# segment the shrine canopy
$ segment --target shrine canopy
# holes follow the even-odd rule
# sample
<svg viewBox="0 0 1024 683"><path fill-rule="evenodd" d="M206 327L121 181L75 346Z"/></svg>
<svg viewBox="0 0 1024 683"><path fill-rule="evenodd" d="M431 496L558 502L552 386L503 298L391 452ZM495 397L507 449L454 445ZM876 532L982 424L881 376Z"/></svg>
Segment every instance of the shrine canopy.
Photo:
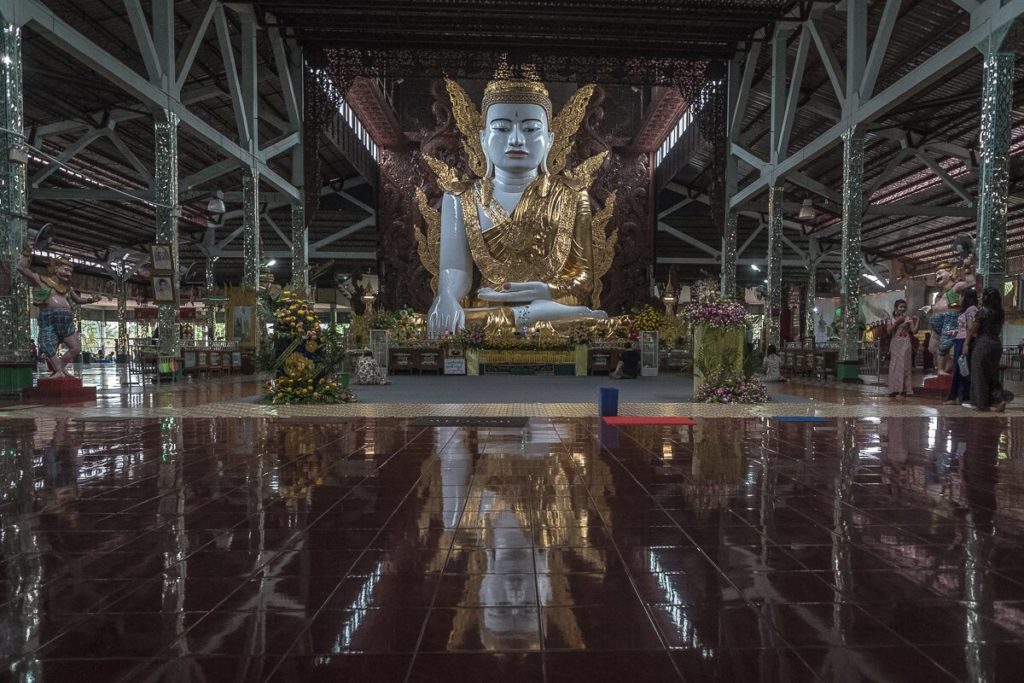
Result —
<svg viewBox="0 0 1024 683"><path fill-rule="evenodd" d="M345 61L360 74L389 78L450 76L464 78L489 78L498 54L507 54L511 63L533 63L544 81L677 85L696 76L703 80L705 63L729 60L743 42L752 39L756 31L775 22L803 4L792 0L563 0L556 3L535 1L458 0L453 2L380 0L340 3L327 0L253 2L294 33L313 59L318 51L326 62Z"/></svg>

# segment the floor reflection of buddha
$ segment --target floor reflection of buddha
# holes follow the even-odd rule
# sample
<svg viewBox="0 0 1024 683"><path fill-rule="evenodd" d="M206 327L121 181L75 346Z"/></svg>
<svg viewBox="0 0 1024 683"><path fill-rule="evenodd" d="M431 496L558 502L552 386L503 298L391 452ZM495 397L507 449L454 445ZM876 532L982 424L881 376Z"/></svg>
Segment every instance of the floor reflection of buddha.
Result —
<svg viewBox="0 0 1024 683"><path fill-rule="evenodd" d="M438 558L432 569L440 569L448 555L449 544L455 550L468 551L459 607L478 606L482 609L459 609L448 638L451 649L481 646L492 651L539 650L541 634L538 607L574 604L565 566L569 555L572 563L598 575L607 570L602 552L587 541L591 510L598 509L594 522L608 515L604 490L591 493L576 480L578 472L565 459L549 453L529 455L494 454L474 455L468 443L448 443L432 473L425 475L421 485L459 501L458 532L452 529L451 512L447 505L431 512L449 531L438 540ZM570 610L547 611L544 615L548 628L567 643L583 643L579 629ZM609 474L605 462L591 462L599 479ZM427 528L426 520L421 520L420 528Z"/></svg>
<svg viewBox="0 0 1024 683"><path fill-rule="evenodd" d="M549 173L547 161L556 135L551 130L552 106L545 86L532 80L496 80L488 84L484 94L482 118L477 118L479 148L473 140L468 146L486 159L486 170L478 181L441 179L445 194L441 205L437 291L427 322L432 337L462 328L468 319L485 321L490 327L591 318L607 318L606 313L589 308L595 297L595 256L590 202L586 188L590 179ZM482 279L474 300L467 298L473 283L474 264Z"/></svg>

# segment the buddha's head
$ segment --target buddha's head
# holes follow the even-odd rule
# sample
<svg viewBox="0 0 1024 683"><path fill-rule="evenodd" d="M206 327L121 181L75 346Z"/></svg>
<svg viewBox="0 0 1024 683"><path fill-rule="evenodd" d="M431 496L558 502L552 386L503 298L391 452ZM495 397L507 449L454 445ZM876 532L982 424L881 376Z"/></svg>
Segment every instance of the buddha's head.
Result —
<svg viewBox="0 0 1024 683"><path fill-rule="evenodd" d="M487 175L492 177L496 168L511 173L547 172L546 160L554 139L550 126L552 115L552 104L546 88L539 81L502 79L491 81L486 87L482 105L484 127L480 134L483 151L488 163Z"/></svg>

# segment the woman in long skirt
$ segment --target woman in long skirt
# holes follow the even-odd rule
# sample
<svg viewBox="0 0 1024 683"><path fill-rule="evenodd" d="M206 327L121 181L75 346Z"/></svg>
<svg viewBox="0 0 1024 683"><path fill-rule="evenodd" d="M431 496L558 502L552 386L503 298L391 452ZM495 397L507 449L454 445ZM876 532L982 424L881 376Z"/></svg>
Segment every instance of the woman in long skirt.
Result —
<svg viewBox="0 0 1024 683"><path fill-rule="evenodd" d="M888 384L890 397L912 395L912 351L911 336L917 332L917 320L907 316L907 302L901 299L896 302L894 306L893 316L887 321L886 327L891 339L889 348L890 358Z"/></svg>
<svg viewBox="0 0 1024 683"><path fill-rule="evenodd" d="M983 293L982 305L978 310L972 323L964 347L964 353L969 353L970 362L971 402L976 409L983 411L993 410L1000 411L1005 410L1006 400L999 378L999 368L1002 352L1002 343L1000 338L1005 317L1003 310L1000 291L993 287L986 287Z"/></svg>

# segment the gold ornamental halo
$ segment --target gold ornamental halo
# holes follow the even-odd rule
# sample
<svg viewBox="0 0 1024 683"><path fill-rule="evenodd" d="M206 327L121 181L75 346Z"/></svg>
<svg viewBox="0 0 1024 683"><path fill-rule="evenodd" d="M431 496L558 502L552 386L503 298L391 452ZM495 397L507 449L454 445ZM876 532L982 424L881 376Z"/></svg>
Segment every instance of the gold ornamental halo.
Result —
<svg viewBox="0 0 1024 683"><path fill-rule="evenodd" d="M546 88L538 82L519 80L513 81L499 80L490 82L485 88L484 110L493 103L509 101L531 103L544 107L549 117L549 129L555 137L547 158L547 171L553 175L562 172L596 85L590 84L580 87L554 119L550 118L551 110ZM445 83L450 98L457 127L463 137L463 145L471 171L480 179L486 175L487 164L480 139L480 133L484 127L484 118L462 86L450 78L446 78Z"/></svg>
<svg viewBox="0 0 1024 683"><path fill-rule="evenodd" d="M431 275L431 288L436 295L439 277L439 251L441 226L440 221L440 210L431 206L425 194L420 188L416 188L417 200L420 212L428 226L426 235L418 229L414 229L414 236L416 240L418 253L424 266Z"/></svg>
<svg viewBox="0 0 1024 683"><path fill-rule="evenodd" d="M557 174L562 171L575 140L575 136L583 119L588 105L595 88L593 84L581 86L550 124L550 129L555 137L547 158L547 166L549 174Z"/></svg>
<svg viewBox="0 0 1024 683"><path fill-rule="evenodd" d="M483 128L483 121L482 116L461 85L447 77L445 81L452 105L457 127L463 137L463 146L466 153L469 166L472 173L478 177L482 177L486 174L487 164L480 139L480 132Z"/></svg>

